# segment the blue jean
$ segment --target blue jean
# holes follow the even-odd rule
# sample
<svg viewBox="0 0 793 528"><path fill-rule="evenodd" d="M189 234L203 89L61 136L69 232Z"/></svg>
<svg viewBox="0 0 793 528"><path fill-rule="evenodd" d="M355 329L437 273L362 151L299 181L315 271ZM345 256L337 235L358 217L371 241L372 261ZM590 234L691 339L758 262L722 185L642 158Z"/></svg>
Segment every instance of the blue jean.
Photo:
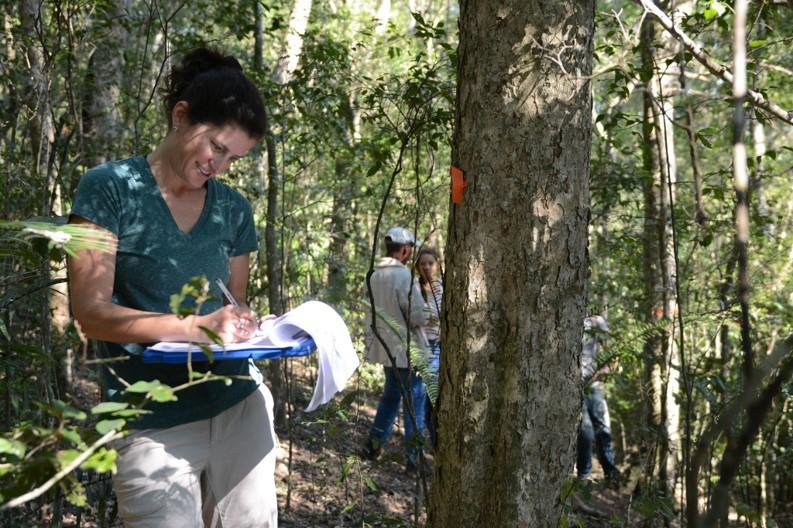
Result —
<svg viewBox="0 0 793 528"><path fill-rule="evenodd" d="M602 391L598 388L593 388L590 394L584 397L582 418L577 443L577 471L579 478L587 477L592 471L592 452L593 444L595 445L597 458L607 476L619 471L615 465L607 403Z"/></svg>
<svg viewBox="0 0 793 528"><path fill-rule="evenodd" d="M413 439L418 435L423 435L424 425L424 415L426 396L426 390L422 381L415 369L399 368L384 366L385 384L379 402L373 425L370 431L370 438L378 441L378 445L384 445L391 436L393 425L397 416L402 398L402 391L400 384L404 387L412 401L412 406L416 427L410 416L407 402L403 402L403 417L405 430L406 450L406 460L410 461L415 463L417 454L416 446L420 444Z"/></svg>

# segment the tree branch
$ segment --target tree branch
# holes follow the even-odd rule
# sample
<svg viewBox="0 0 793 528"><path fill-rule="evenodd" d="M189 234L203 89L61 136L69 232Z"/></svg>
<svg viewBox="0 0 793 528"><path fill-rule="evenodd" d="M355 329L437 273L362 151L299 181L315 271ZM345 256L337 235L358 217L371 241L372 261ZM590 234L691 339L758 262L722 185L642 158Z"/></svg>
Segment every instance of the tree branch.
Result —
<svg viewBox="0 0 793 528"><path fill-rule="evenodd" d="M86 460L100 447L124 435L114 429L105 434L86 450L82 453L69 464L62 469L43 484L37 488L6 502L0 506L0 511L4 511L21 505L42 495L63 478L82 464Z"/></svg>
<svg viewBox="0 0 793 528"><path fill-rule="evenodd" d="M714 527L726 510L729 504L729 489L740 467L747 450L757 435L770 409L774 398L779 395L793 373L793 357L789 353L793 345L793 338L788 338L782 348L788 352L776 375L755 401L747 409L747 423L732 445L728 445L722 457L720 469L720 479L713 492L711 499L711 506L705 517L701 526L705 528Z"/></svg>
<svg viewBox="0 0 793 528"><path fill-rule="evenodd" d="M661 10L650 0L636 0L648 12L657 18L663 27L684 45L687 50L709 71L729 84L733 84L733 74L727 67L716 62L695 42L684 33L682 29L671 20L668 15ZM793 125L793 112L787 110L768 100L761 94L751 90L747 90L746 97L748 102L789 124Z"/></svg>

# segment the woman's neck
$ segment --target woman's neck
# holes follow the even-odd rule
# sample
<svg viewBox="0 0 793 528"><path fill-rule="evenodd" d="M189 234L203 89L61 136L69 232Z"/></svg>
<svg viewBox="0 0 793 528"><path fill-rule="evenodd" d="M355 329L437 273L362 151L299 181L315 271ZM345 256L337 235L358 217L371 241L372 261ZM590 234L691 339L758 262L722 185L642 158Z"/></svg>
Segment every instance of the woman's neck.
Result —
<svg viewBox="0 0 793 528"><path fill-rule="evenodd" d="M158 185L163 193L178 196L192 190L188 187L186 183L178 174L173 161L173 155L170 153L171 149L169 138L167 136L147 158L151 171Z"/></svg>

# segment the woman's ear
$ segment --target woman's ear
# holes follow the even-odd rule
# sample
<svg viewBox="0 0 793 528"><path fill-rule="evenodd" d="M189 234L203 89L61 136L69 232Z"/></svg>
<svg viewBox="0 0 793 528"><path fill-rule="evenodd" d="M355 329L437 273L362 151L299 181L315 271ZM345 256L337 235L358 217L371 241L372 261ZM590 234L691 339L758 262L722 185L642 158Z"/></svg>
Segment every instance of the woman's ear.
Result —
<svg viewBox="0 0 793 528"><path fill-rule="evenodd" d="M188 114L189 104L185 101L178 101L174 106L171 112L171 120L172 128L176 129L183 127L188 126L189 122Z"/></svg>

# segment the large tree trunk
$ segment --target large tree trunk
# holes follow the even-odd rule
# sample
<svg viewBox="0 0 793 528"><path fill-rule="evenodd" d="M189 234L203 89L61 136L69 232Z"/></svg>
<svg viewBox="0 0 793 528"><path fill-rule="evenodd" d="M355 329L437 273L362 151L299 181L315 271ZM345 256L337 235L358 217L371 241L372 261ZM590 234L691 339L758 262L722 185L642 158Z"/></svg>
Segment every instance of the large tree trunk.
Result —
<svg viewBox="0 0 793 528"><path fill-rule="evenodd" d="M430 526L556 526L562 512L558 493L573 464L576 431L581 408L579 363L582 321L585 314L586 258L591 117L590 88L586 77L591 73L594 1L516 1L506 2L461 2L457 110L454 164L465 171L468 184L462 204L452 206L449 230L443 324L444 353L441 377L439 443L429 514ZM544 57L562 52L565 70Z"/></svg>

